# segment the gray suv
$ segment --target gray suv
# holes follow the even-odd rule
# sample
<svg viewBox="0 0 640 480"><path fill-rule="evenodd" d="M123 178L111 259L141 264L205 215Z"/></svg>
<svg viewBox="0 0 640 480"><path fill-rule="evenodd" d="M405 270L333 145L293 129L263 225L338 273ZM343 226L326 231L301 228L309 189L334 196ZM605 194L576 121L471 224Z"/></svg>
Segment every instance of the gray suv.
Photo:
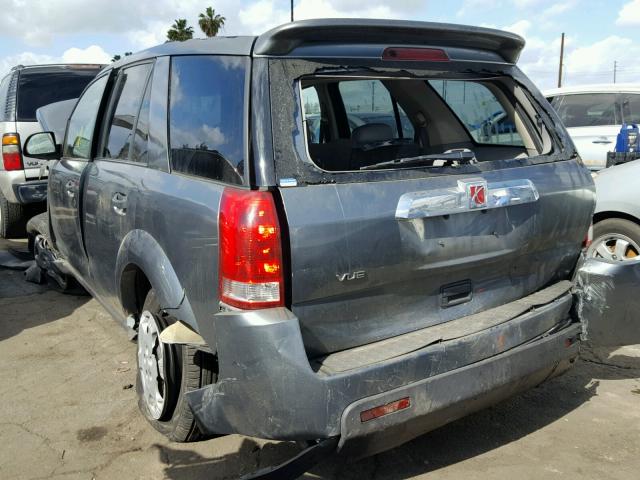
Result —
<svg viewBox="0 0 640 480"><path fill-rule="evenodd" d="M311 441L298 462L321 449L362 456L391 448L427 431L563 373L575 359L589 323L607 313L608 328L628 328L631 309L605 308L611 285L619 274L633 280L635 266L589 261L581 268L594 206L594 184L552 108L515 64L524 42L519 36L490 29L416 22L361 20L315 20L290 23L257 37L218 38L167 43L129 57L104 69L79 98L59 147L51 133L37 133L26 143L29 154L51 160L48 212L28 224L39 267L62 282L74 277L137 337L137 390L141 412L156 429L177 442L234 433L271 439ZM633 298L634 281L627 281L615 293ZM637 341L638 328L625 334L624 341Z"/></svg>
<svg viewBox="0 0 640 480"><path fill-rule="evenodd" d="M15 66L0 82L0 138L2 138L2 162L0 162L0 237L15 236L24 233L24 224L29 210L28 205L42 203L46 198L46 171L41 171L41 160L22 155L24 140L33 133L42 130L36 119L36 109L51 103L78 97L84 88L95 76L102 66L98 65L75 64L73 65L51 65Z"/></svg>

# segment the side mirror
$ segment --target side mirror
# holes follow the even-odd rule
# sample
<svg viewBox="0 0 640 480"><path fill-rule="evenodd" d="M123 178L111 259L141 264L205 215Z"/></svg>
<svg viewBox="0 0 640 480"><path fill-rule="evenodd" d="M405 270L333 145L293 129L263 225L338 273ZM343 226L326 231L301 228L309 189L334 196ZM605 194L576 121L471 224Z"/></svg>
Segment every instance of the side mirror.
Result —
<svg viewBox="0 0 640 480"><path fill-rule="evenodd" d="M24 147L24 154L29 157L48 160L57 160L61 158L61 145L56 144L55 135L53 132L39 132L29 136L26 141Z"/></svg>

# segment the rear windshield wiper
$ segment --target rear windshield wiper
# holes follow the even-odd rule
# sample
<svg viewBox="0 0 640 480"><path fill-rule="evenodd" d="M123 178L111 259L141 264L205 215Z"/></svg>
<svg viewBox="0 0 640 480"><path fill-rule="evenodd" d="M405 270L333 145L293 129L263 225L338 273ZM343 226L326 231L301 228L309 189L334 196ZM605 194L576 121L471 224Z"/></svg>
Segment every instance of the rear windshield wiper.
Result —
<svg viewBox="0 0 640 480"><path fill-rule="evenodd" d="M399 166L400 167L405 166L418 165L431 162L430 166L434 166L433 163L438 160L452 163L450 164L459 163L457 164L465 163L472 164L477 162L474 152L468 149L453 149L437 154L432 154L386 161L370 165L360 167L360 170L369 170L378 168Z"/></svg>

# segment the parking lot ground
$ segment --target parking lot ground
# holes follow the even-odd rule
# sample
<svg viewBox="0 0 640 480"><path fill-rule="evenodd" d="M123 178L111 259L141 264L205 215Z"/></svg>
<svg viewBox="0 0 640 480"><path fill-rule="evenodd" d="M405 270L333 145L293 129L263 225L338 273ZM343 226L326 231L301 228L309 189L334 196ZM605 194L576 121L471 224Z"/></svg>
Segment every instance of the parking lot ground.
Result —
<svg viewBox="0 0 640 480"><path fill-rule="evenodd" d="M0 269L0 479L211 479L234 478L259 468L283 461L299 451L293 443L267 442L235 435L192 444L173 444L148 426L137 410L135 388L135 345L127 340L126 332L90 297L64 295L44 287L25 283L20 272ZM450 424L391 451L356 462L333 457L304 476L309 479L507 479L573 478L590 479L637 479L640 473L640 345L614 351L599 351L578 362L569 373L499 405ZM1 242L0 249L6 249L9 243Z"/></svg>

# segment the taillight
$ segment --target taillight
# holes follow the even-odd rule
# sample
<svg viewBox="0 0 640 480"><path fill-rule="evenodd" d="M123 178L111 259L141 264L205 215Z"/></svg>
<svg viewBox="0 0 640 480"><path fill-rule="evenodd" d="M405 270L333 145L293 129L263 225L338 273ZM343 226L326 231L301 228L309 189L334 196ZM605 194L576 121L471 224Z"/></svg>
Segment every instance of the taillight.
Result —
<svg viewBox="0 0 640 480"><path fill-rule="evenodd" d="M588 229L586 236L583 242L583 248L587 248L592 245L593 237L593 224L591 224Z"/></svg>
<svg viewBox="0 0 640 480"><path fill-rule="evenodd" d="M411 61L424 61L441 62L450 60L446 52L442 49L424 48L389 47L388 47L383 51L382 58L384 60Z"/></svg>
<svg viewBox="0 0 640 480"><path fill-rule="evenodd" d="M222 195L219 217L219 292L221 301L231 306L243 309L257 309L284 305L284 281L281 240L281 231L273 196L270 192L241 190L233 188L225 188Z"/></svg>
<svg viewBox="0 0 640 480"><path fill-rule="evenodd" d="M19 170L23 169L23 164L20 146L20 139L18 134L10 133L5 133L2 138L2 155L4 167L5 170Z"/></svg>

